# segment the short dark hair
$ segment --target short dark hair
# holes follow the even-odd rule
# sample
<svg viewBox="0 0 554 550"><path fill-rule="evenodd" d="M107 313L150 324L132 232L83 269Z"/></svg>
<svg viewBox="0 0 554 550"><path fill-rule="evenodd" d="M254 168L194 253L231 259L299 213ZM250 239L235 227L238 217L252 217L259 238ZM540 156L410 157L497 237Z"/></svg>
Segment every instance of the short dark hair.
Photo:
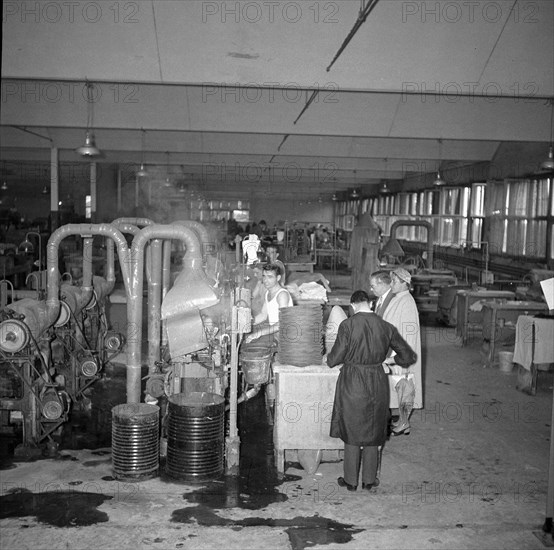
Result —
<svg viewBox="0 0 554 550"><path fill-rule="evenodd" d="M281 275L282 277L281 269L279 265L271 263L267 264L263 266L263 271L271 271L275 273L275 275Z"/></svg>
<svg viewBox="0 0 554 550"><path fill-rule="evenodd" d="M365 302L369 302L369 297L368 293L363 290L357 290L351 295L350 302L352 304L362 303Z"/></svg>
<svg viewBox="0 0 554 550"><path fill-rule="evenodd" d="M374 272L370 274L370 279L375 279L385 284L391 284L391 276L389 271L380 270Z"/></svg>

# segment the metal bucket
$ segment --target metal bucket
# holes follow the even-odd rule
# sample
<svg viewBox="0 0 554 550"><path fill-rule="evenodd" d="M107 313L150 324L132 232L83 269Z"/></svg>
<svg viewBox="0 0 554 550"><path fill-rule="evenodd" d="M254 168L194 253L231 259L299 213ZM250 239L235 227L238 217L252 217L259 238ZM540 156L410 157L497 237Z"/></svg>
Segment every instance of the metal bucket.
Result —
<svg viewBox="0 0 554 550"><path fill-rule="evenodd" d="M243 352L241 355L241 367L246 383L255 385L260 384L264 384L269 381L271 360L272 353L267 353L264 355L260 355L255 352Z"/></svg>
<svg viewBox="0 0 554 550"><path fill-rule="evenodd" d="M168 439L166 465L166 473L172 478L194 483L198 483L215 479L224 473L224 426L225 400L221 395L205 392L193 392L187 395L183 394L175 394L168 399Z"/></svg>
<svg viewBox="0 0 554 550"><path fill-rule="evenodd" d="M112 463L114 475L117 479L128 481L142 481L156 476L159 468L159 406L140 403L131 403L114 406L112 410Z"/></svg>
<svg viewBox="0 0 554 550"><path fill-rule="evenodd" d="M509 351L498 351L499 363L499 368L500 372L507 373L511 373L513 369L513 359L514 353Z"/></svg>

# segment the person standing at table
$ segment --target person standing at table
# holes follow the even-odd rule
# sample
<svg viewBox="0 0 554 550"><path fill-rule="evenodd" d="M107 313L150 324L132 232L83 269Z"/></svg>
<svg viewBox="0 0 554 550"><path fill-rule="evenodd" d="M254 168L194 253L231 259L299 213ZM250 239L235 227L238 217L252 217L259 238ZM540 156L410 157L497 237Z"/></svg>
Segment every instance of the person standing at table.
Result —
<svg viewBox="0 0 554 550"><path fill-rule="evenodd" d="M380 317L382 318L383 314L394 295L391 288L391 277L389 272L383 270L374 272L370 276L370 289L378 298L375 304L374 312Z"/></svg>
<svg viewBox="0 0 554 550"><path fill-rule="evenodd" d="M416 361L416 356L395 327L380 318L370 310L368 294L362 290L357 290L350 296L351 307L354 314L339 325L336 341L326 357L327 366L333 367L343 363L337 382L331 421L330 436L342 439L345 443L344 456L344 475L337 479L339 486L345 487L350 491L356 491L361 465L362 471L362 489L369 490L379 485L377 474L379 459L379 449L386 441L389 410L389 383L382 365L391 347L396 353L396 364L407 367Z"/></svg>
<svg viewBox="0 0 554 550"><path fill-rule="evenodd" d="M391 386L390 407L399 409L399 418L397 422L392 423L392 435L409 435L411 428L409 421L413 408L423 408L422 375L421 346L421 335L419 317L416 303L410 292L411 276L405 268L397 268L391 272L391 288L394 296L384 312L383 319L396 327L401 335L417 356L417 361L406 370L399 367L394 354L384 362L391 368Z"/></svg>

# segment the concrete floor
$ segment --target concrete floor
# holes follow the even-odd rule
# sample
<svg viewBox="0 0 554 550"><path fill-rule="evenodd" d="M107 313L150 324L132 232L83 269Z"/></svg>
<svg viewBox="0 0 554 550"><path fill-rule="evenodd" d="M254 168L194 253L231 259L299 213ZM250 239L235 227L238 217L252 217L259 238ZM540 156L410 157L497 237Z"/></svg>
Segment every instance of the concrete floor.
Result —
<svg viewBox="0 0 554 550"><path fill-rule="evenodd" d="M543 536L540 528L545 521L552 398L552 373L540 372L536 397L515 390L516 374L483 368L479 335L461 348L453 329L441 327L430 320L423 329L425 377L425 410L413 413L411 435L391 438L384 447L380 486L372 491L349 492L335 483L342 472L342 462L323 462L312 476L295 463L288 463L283 480L276 476L271 453L271 429L265 425L259 401L245 403L241 412L241 476L221 479L201 486L172 482L158 477L137 483L126 483L113 479L110 449L60 450L58 458L8 464L1 474L0 507L1 549L104 549L143 548L166 549L256 548L417 549L422 548L453 549L537 549L554 546L551 535Z"/></svg>

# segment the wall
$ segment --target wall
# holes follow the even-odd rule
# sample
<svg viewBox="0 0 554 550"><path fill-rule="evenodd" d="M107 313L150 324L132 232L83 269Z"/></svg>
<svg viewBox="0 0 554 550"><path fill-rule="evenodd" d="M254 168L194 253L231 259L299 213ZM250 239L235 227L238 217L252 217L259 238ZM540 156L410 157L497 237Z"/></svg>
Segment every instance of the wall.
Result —
<svg viewBox="0 0 554 550"><path fill-rule="evenodd" d="M263 219L267 222L268 227L272 228L274 225L283 226L285 222L292 222L329 223L333 223L333 213L334 203L328 200L319 204L317 197L309 202L305 199L304 200L288 198L286 199L280 199L276 197L252 197L250 200L252 220L257 222Z"/></svg>

